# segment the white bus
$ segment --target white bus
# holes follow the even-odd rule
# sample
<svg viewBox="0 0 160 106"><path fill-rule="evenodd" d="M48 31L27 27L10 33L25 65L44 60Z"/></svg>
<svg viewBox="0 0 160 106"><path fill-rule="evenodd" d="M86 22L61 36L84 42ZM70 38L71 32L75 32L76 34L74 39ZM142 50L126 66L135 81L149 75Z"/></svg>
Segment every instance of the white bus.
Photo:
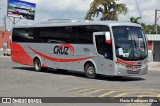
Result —
<svg viewBox="0 0 160 106"><path fill-rule="evenodd" d="M13 62L15 62L26 65L33 66L36 71L40 71L44 70L49 67L49 68L69 70L78 71L84 72L88 78L95 78L97 74L109 75L114 76L125 76L142 75L147 74L148 66L148 60L147 62L148 55L146 42L146 38L140 25L135 24L127 22L105 21L85 21L81 22L56 23L39 25L25 26L15 26L13 29L12 35L11 50L11 54Z"/></svg>
<svg viewBox="0 0 160 106"><path fill-rule="evenodd" d="M23 14L29 14L29 9L18 7L14 7L13 10L14 13Z"/></svg>

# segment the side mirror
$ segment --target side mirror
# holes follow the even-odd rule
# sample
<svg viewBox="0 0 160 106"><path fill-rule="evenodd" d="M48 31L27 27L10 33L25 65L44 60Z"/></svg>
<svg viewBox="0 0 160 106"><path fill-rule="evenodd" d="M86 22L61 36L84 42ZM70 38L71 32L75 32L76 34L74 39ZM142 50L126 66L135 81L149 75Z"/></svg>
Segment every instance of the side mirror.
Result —
<svg viewBox="0 0 160 106"><path fill-rule="evenodd" d="M106 43L109 44L111 44L111 36L110 32L105 32Z"/></svg>
<svg viewBox="0 0 160 106"><path fill-rule="evenodd" d="M106 53L104 53L104 57L107 58L108 58L108 54Z"/></svg>

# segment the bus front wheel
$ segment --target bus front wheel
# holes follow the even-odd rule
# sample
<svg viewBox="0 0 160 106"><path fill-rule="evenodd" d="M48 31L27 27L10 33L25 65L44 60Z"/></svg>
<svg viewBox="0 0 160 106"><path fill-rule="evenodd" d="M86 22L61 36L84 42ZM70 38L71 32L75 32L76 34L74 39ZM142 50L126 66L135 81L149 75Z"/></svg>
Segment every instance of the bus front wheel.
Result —
<svg viewBox="0 0 160 106"><path fill-rule="evenodd" d="M96 73L94 65L91 63L89 63L85 65L85 74L87 78L91 78L92 79L96 78Z"/></svg>
<svg viewBox="0 0 160 106"><path fill-rule="evenodd" d="M33 63L34 63L34 67L35 71L39 72L42 71L42 68L40 59L36 58Z"/></svg>

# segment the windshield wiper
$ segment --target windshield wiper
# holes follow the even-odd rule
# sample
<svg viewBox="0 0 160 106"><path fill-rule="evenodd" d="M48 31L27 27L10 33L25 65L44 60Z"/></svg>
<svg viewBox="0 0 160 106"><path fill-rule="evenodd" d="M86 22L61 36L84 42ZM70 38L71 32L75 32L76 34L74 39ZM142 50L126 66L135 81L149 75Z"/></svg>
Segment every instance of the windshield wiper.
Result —
<svg viewBox="0 0 160 106"><path fill-rule="evenodd" d="M142 54L142 52L141 52L139 47L138 46L136 41L134 37L134 41L133 39L136 49L137 48L141 56L141 59L143 57Z"/></svg>
<svg viewBox="0 0 160 106"><path fill-rule="evenodd" d="M130 48L128 49L131 50L131 52L129 54L129 58L131 59L132 49L133 50L133 56L134 55L134 50L133 43L133 39L130 33L128 33L131 39L132 43ZM133 60L134 56L132 58Z"/></svg>
<svg viewBox="0 0 160 106"><path fill-rule="evenodd" d="M129 35L131 38L132 43L131 46L132 49L130 50L133 50L133 56L134 54L133 59L135 56L135 52L134 47L136 50L137 48L140 54L141 59L143 56L142 57L142 52L140 50L134 37L133 38L129 32ZM130 57L131 53L130 55L129 53L129 59Z"/></svg>

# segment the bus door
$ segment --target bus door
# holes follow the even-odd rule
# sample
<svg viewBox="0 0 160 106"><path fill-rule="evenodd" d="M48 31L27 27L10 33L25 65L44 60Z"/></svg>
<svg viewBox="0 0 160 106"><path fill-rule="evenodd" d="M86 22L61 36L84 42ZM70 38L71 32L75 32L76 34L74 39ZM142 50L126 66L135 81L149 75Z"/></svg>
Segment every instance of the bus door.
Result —
<svg viewBox="0 0 160 106"><path fill-rule="evenodd" d="M110 38L110 42L108 39L105 39L110 36L110 33L108 32L109 33L105 32L97 32L93 33L93 35L95 37L93 37L96 50L98 57L96 58L98 58L97 62L98 64L97 69L98 67L98 73L103 74L112 75L114 74L113 69L113 57L112 42Z"/></svg>

